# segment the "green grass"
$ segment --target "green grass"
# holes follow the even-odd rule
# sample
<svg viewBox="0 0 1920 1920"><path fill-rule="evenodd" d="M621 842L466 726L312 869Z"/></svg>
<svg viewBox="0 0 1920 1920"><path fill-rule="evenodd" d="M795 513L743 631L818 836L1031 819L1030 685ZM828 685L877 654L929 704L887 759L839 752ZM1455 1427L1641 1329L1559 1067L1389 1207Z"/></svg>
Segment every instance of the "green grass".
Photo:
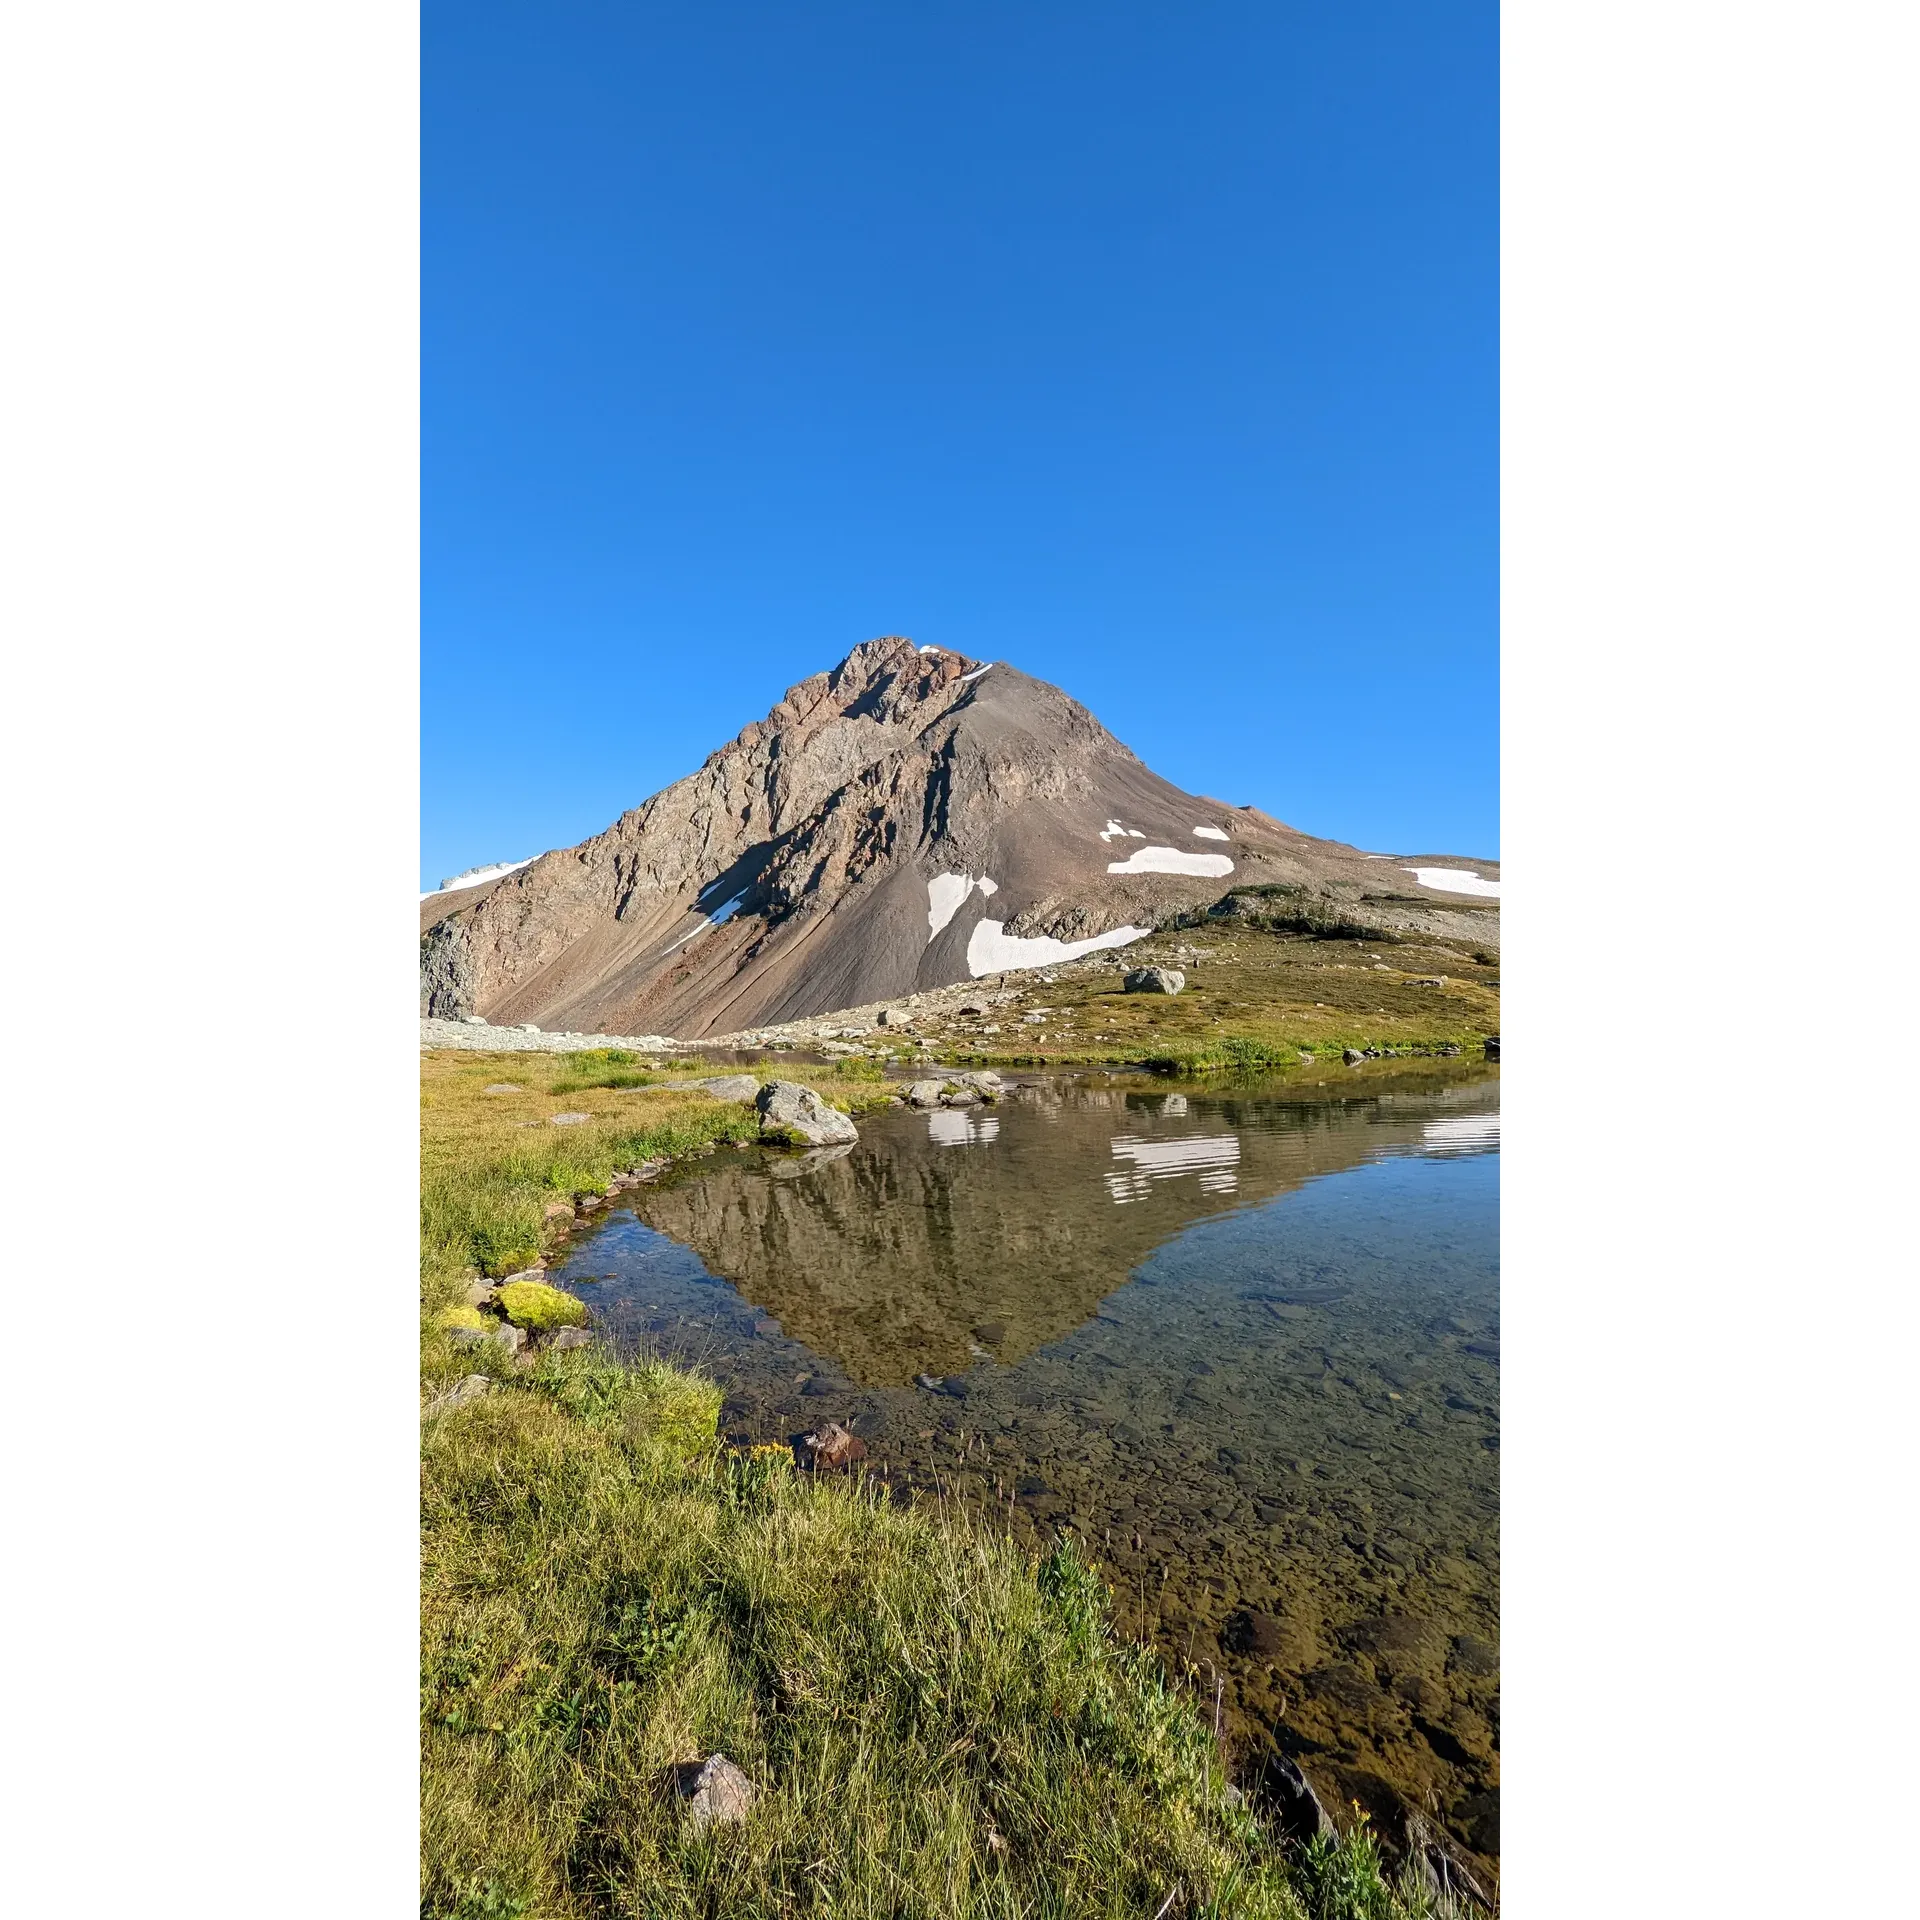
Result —
<svg viewBox="0 0 1920 1920"><path fill-rule="evenodd" d="M801 1476L782 1447L732 1452L717 1440L718 1388L657 1360L623 1365L599 1348L544 1356L521 1368L497 1346L455 1349L435 1319L476 1270L561 1231L544 1207L642 1160L746 1137L756 1116L689 1092L605 1093L586 1126L545 1126L552 1093L483 1094L519 1061L432 1054L423 1061L423 1400L476 1368L494 1376L492 1393L423 1418L422 1913L429 1920L586 1920L586 1916L871 1916L1288 1916L1290 1920L1398 1920L1433 1910L1419 1895L1389 1887L1364 1830L1313 1851L1285 1850L1229 1785L1211 1729L1186 1687L1146 1651L1115 1638L1099 1574L1069 1542L1036 1562L988 1523L943 1508L895 1506L866 1483ZM702 1833L687 1824L670 1791L674 1769L718 1750L746 1771L759 1796L743 1827Z"/></svg>

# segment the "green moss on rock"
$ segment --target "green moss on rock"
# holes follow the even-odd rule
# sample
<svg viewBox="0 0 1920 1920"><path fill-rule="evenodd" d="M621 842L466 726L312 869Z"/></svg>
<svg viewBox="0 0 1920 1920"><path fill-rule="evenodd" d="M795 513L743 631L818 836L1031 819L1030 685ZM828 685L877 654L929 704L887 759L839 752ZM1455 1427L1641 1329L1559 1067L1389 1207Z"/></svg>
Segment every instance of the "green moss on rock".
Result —
<svg viewBox="0 0 1920 1920"><path fill-rule="evenodd" d="M488 1323L476 1308L466 1305L446 1307L435 1316L435 1325L446 1330L465 1328L484 1330Z"/></svg>
<svg viewBox="0 0 1920 1920"><path fill-rule="evenodd" d="M546 1284L532 1281L516 1281L499 1288L496 1298L508 1320L517 1326L532 1331L544 1331L559 1327L585 1325L587 1316L584 1304L575 1297Z"/></svg>

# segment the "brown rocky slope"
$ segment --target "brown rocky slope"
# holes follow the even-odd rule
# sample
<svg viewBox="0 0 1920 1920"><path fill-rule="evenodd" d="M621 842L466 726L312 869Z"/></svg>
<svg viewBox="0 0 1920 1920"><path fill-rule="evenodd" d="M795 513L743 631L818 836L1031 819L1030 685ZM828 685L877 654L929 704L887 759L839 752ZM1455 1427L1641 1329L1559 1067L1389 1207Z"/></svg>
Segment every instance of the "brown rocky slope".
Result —
<svg viewBox="0 0 1920 1920"><path fill-rule="evenodd" d="M577 847L554 851L478 886L435 894L422 901L421 1012L609 1032L670 1032L694 1038L797 1018L1128 944L1170 914L1203 906L1233 887L1280 884L1332 899L1373 899L1378 920L1439 927L1449 902L1377 856L1298 833L1263 814L1190 795L1159 778L1064 692L1013 669L887 637L860 645L837 668L804 681L701 767ZM1498 869L1478 860L1457 866L1492 879Z"/></svg>

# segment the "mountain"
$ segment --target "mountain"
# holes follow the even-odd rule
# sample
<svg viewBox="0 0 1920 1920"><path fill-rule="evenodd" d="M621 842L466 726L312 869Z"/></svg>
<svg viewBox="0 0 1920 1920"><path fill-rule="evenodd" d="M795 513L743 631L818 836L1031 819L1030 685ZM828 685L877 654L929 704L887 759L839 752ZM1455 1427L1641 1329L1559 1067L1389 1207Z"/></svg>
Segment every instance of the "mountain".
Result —
<svg viewBox="0 0 1920 1920"><path fill-rule="evenodd" d="M1283 884L1332 898L1398 897L1401 917L1432 925L1447 896L1437 890L1429 911L1415 889L1498 886L1492 864L1425 855L1418 880L1357 849L1303 835L1262 813L1187 794L1154 774L1068 695L1015 669L888 636L859 645L837 668L804 681L702 766L582 844L448 886L422 899L421 1011L570 1030L706 1036L899 997L915 990L1061 961L1142 938L1165 916L1206 906L1234 886Z"/></svg>

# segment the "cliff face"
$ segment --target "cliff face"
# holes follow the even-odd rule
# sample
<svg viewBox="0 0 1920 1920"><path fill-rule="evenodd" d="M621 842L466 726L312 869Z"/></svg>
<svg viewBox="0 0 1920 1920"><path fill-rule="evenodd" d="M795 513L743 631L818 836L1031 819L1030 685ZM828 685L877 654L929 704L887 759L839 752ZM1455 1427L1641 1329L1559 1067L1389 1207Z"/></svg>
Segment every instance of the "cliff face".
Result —
<svg viewBox="0 0 1920 1920"><path fill-rule="evenodd" d="M1306 838L1263 816L1192 797L1158 778L1065 693L1009 668L887 637L861 645L832 671L805 680L701 767L578 847L549 853L486 884L423 901L422 1012L590 1031L708 1034L790 1019L1126 943L1171 910L1209 903L1234 884L1383 878L1356 850Z"/></svg>

